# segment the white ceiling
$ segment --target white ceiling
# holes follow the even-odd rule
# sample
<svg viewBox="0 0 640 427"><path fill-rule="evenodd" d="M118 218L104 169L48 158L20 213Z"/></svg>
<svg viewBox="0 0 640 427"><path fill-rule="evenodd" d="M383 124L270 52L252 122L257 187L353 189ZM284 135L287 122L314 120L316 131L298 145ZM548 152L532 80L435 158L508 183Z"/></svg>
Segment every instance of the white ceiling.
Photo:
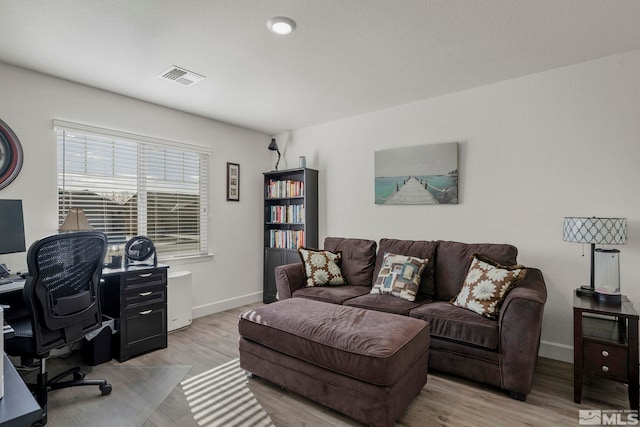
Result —
<svg viewBox="0 0 640 427"><path fill-rule="evenodd" d="M487 84L640 48L640 1L634 0L184 0L0 0L0 61L80 83L271 134L370 112ZM189 88L157 77L174 64L207 77ZM297 22L297 30L288 37L277 36L267 31L266 21L275 16L288 16Z"/></svg>

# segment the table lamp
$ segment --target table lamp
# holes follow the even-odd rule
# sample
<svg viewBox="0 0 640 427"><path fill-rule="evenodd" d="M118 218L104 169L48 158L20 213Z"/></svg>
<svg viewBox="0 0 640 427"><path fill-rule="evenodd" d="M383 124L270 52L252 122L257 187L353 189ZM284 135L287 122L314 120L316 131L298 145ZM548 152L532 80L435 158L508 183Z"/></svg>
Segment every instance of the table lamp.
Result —
<svg viewBox="0 0 640 427"><path fill-rule="evenodd" d="M569 242L588 243L591 247L590 284L576 289L576 295L596 297L597 301L614 304L620 304L621 300L619 277L619 250L613 249L595 249L595 244L621 245L626 243L626 218L564 217L564 223L563 240Z"/></svg>
<svg viewBox="0 0 640 427"><path fill-rule="evenodd" d="M73 208L72 206L69 210L65 219L63 223L59 229L60 232L75 231L89 231L94 229L89 222L82 208Z"/></svg>

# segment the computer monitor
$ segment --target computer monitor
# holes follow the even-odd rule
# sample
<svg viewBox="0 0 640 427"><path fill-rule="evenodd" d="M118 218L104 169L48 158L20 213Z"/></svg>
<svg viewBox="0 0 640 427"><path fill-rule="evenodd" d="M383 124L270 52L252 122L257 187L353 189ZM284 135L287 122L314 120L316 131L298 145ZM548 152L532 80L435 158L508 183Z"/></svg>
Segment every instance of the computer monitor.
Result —
<svg viewBox="0 0 640 427"><path fill-rule="evenodd" d="M22 252L26 251L25 243L24 222L23 217L22 200L9 200L5 199L0 201L0 254L5 254Z"/></svg>

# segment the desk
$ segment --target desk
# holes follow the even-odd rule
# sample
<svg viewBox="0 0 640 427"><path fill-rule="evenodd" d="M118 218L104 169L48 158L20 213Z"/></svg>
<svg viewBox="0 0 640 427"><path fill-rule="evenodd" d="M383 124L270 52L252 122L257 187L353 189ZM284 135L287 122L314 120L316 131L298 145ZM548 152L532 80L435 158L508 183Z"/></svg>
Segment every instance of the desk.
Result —
<svg viewBox="0 0 640 427"><path fill-rule="evenodd" d="M3 355L4 371L4 396L0 401L0 427L21 427L28 426L41 419L42 411L40 407L6 355Z"/></svg>
<svg viewBox="0 0 640 427"><path fill-rule="evenodd" d="M113 356L121 362L150 351L167 347L167 265L149 266L130 266L116 269L104 268L102 272L104 283L100 288L100 301L102 314L114 318L117 332L114 341ZM17 278L15 283L0 286L0 301L13 307L5 312L5 319L10 324L12 318L20 317L16 314L25 309L21 291L24 287L25 280Z"/></svg>
<svg viewBox="0 0 640 427"><path fill-rule="evenodd" d="M4 310L4 320L10 324L12 320L30 315L25 304L22 291L27 280L14 276L10 278L14 281L8 284L4 284L0 285L0 303L8 305L10 308Z"/></svg>
<svg viewBox="0 0 640 427"><path fill-rule="evenodd" d="M114 342L113 356L120 362L151 351L167 347L167 265L157 266L131 266L119 269L104 269L102 277L105 282L101 289L101 305L103 314L116 319L117 338Z"/></svg>
<svg viewBox="0 0 640 427"><path fill-rule="evenodd" d="M12 283L0 285L0 295L9 293L17 291L21 291L24 287L26 280L27 279L23 279L17 278L16 279L12 279Z"/></svg>

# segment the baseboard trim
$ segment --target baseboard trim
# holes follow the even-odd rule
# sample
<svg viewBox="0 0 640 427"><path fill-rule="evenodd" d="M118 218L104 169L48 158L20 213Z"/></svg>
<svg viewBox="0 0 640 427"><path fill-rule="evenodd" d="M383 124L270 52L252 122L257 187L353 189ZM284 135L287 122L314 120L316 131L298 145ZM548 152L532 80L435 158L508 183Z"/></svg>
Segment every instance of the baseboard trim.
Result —
<svg viewBox="0 0 640 427"><path fill-rule="evenodd" d="M245 295L215 302L208 304L193 307L192 312L192 318L197 318L231 309L241 306L262 301L263 292L262 291Z"/></svg>
<svg viewBox="0 0 640 427"><path fill-rule="evenodd" d="M538 356L561 361L571 363L573 363L573 347L568 345L547 341L542 340L540 344L540 348L538 354Z"/></svg>

